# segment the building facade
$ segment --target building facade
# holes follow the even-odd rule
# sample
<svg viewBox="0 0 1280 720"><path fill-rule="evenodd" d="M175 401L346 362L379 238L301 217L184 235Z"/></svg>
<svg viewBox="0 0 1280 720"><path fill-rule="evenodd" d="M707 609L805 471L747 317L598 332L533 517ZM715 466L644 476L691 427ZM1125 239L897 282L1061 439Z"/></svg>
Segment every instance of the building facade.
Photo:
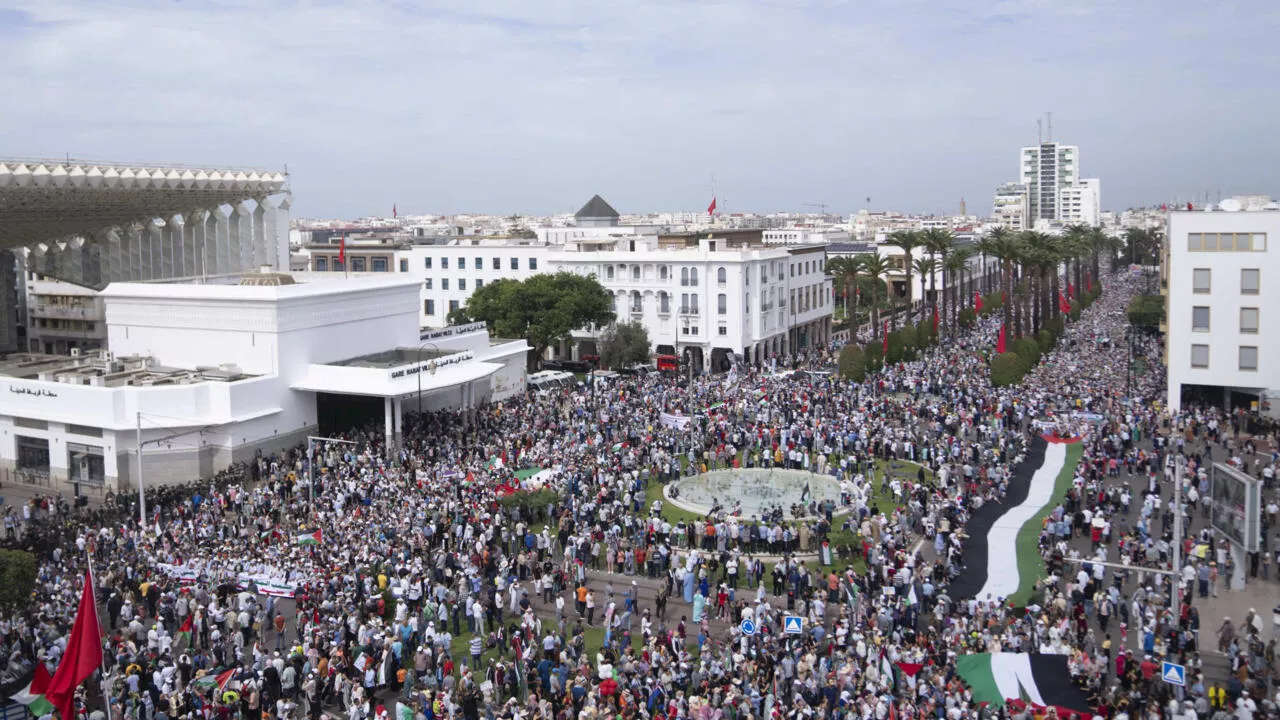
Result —
<svg viewBox="0 0 1280 720"><path fill-rule="evenodd" d="M1026 186L1028 190L1029 214L1032 224L1037 220L1061 220L1059 204L1060 191L1062 187L1075 185L1079 179L1079 147L1052 142L1046 142L1039 145L1021 148L1019 184Z"/></svg>
<svg viewBox="0 0 1280 720"><path fill-rule="evenodd" d="M26 320L27 350L34 353L62 355L105 348L107 333L104 303L95 290L65 282L49 279L28 270L26 281Z"/></svg>
<svg viewBox="0 0 1280 720"><path fill-rule="evenodd" d="M1280 301L1280 259L1271 246L1280 236L1280 210L1247 212L1201 212L1181 211L1168 213L1166 229L1167 251L1164 266L1164 289L1166 304L1167 403L1175 410L1191 403L1263 409L1268 398L1280 390L1280 345L1275 318L1269 316Z"/></svg>
<svg viewBox="0 0 1280 720"><path fill-rule="evenodd" d="M1018 183L1006 183L997 188L993 201L993 219L1000 225L1013 231L1021 231L1028 228L1030 215L1028 190L1026 185Z"/></svg>

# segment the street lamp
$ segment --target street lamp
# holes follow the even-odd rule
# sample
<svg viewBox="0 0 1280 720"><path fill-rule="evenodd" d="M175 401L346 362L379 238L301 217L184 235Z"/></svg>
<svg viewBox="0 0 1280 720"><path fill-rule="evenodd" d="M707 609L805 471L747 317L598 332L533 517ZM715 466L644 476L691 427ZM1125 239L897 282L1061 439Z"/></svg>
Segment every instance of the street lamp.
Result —
<svg viewBox="0 0 1280 720"><path fill-rule="evenodd" d="M438 356L441 352L436 344L431 342L424 342L419 345L417 352L417 358L418 366L416 374L417 376L417 399L419 422L421 422L422 408L422 386L421 382L422 372L421 364L422 360L422 352L425 347L431 347ZM434 361L429 368L433 376L436 368Z"/></svg>
<svg viewBox="0 0 1280 720"><path fill-rule="evenodd" d="M336 438L317 436L307 436L308 450L308 473L309 495L309 504L314 506L314 470L315 460L313 452L313 446L314 442L328 442L356 446L357 442Z"/></svg>

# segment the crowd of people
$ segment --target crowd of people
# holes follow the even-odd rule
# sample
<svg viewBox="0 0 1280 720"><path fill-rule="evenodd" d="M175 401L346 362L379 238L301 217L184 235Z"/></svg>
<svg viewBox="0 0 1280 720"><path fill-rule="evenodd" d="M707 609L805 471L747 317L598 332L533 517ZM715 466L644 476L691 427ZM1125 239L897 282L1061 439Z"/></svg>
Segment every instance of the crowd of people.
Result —
<svg viewBox="0 0 1280 720"><path fill-rule="evenodd" d="M1197 672L1202 628L1196 603L1232 570L1211 536L1173 539L1167 457L1188 457L1187 513L1208 503L1198 473L1217 445L1241 468L1274 481L1274 441L1258 436L1247 449L1229 430L1237 420L1209 410L1162 413L1158 342L1144 335L1135 341L1149 371L1127 378L1124 310L1133 289L1118 275L1019 386L993 388L987 368L999 322L991 318L857 384L822 373L777 371L829 368L840 347L810 348L767 369L744 367L691 382L655 374L618 380L606 387L532 393L467 416L448 412L409 416L401 447L387 447L375 428L321 451L312 474L303 449L258 458L238 477L174 488L148 498L148 518L138 521L136 498L121 496L90 514L46 506L25 509L11 542L34 548L41 566L31 607L0 619L12 677L59 663L88 561L94 564L108 651L101 683L88 681L79 708L142 720L195 717L442 718L738 720L748 718L964 718L1070 714L1067 709L981 702L956 672L956 659L968 653L1033 652L1068 656L1073 681L1101 718L1275 715L1274 642L1264 641L1255 617L1217 631L1217 649L1230 653L1232 676L1219 687ZM1044 524L1039 544L1048 570L1025 610L999 598L952 598L948 585L964 572L965 519L980 504L998 499L1037 433L1082 437L1084 452L1072 488ZM740 513L730 498L702 517L665 502L661 487L710 468L779 466L805 470L840 484L840 503L809 502L761 518ZM1167 576L1141 570L1169 567L1171 543L1182 541L1187 564L1175 578L1186 600L1174 617ZM1192 672L1185 692L1162 682L1151 666L1164 658L1184 660ZM801 634L783 632L786 615L804 619ZM1090 559L1128 565L1117 572Z"/></svg>

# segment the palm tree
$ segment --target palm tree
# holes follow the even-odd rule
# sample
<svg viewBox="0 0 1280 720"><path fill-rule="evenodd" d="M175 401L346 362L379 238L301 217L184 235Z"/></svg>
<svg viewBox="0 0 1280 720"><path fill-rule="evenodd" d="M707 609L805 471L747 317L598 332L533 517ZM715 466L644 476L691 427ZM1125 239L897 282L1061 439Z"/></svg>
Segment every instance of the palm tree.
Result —
<svg viewBox="0 0 1280 720"><path fill-rule="evenodd" d="M958 326L958 318L959 308L965 297L964 290L964 284L961 278L961 274L970 272L969 262L975 251L970 247L956 248L943 259L944 283L944 301L949 293L951 295L951 323Z"/></svg>
<svg viewBox="0 0 1280 720"><path fill-rule="evenodd" d="M1067 275L1069 283L1079 292L1083 292L1082 278L1083 270L1082 265L1084 257L1091 252L1092 244L1091 237L1092 229L1083 225L1074 225L1067 227L1061 239L1061 248L1064 258L1067 263Z"/></svg>
<svg viewBox="0 0 1280 720"><path fill-rule="evenodd" d="M846 317L851 317L847 301L851 289L856 293L858 285L858 280L862 267L862 255L853 255L851 256L838 256L828 261L826 267L828 273L832 275L843 296Z"/></svg>
<svg viewBox="0 0 1280 720"><path fill-rule="evenodd" d="M888 262L881 255L873 253L865 255L862 261L862 271L865 276L872 281L876 288L870 299L870 309L874 315L873 328L876 338L880 332L880 315L879 311L881 300L878 290L880 281L888 274L889 268ZM888 294L886 289L886 299Z"/></svg>
<svg viewBox="0 0 1280 720"><path fill-rule="evenodd" d="M947 276L947 269L946 259L954 247L954 237L950 230L939 228L931 228L923 233L922 240L924 246L935 261L937 268L942 270L944 275L944 292L949 288L952 281ZM934 315L938 313L938 297L936 289L936 275L930 275L930 288ZM944 294L943 301L942 316L946 318L946 299Z"/></svg>
<svg viewBox="0 0 1280 720"><path fill-rule="evenodd" d="M1002 304L1003 320L1006 328L1012 330L1013 310L1013 281L1018 259L1022 251L1020 238L1003 228L998 228L979 241L979 247L981 252L997 259L1000 263L1001 273L1000 284L1004 299Z"/></svg>
<svg viewBox="0 0 1280 720"><path fill-rule="evenodd" d="M906 311L904 322L911 322L913 316L912 297L913 293L912 282L912 266L914 250L922 244L920 234L916 231L895 231L889 235L886 244L901 249L904 254L902 264L905 275L905 289Z"/></svg>

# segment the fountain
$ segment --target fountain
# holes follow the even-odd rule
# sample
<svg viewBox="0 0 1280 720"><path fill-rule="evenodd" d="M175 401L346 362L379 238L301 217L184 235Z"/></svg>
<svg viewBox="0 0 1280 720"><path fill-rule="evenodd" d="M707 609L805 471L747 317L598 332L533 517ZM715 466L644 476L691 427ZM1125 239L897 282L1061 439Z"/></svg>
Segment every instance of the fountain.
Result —
<svg viewBox="0 0 1280 720"><path fill-rule="evenodd" d="M789 520L794 518L789 510L794 504L828 500L836 505L836 514L841 514L847 510L840 505L840 484L833 477L804 471L773 468L754 468L710 471L673 482L664 488L664 499L676 507L702 515L709 513L718 502L722 509L731 512L737 509L743 518L760 517L768 509L781 507Z"/></svg>

